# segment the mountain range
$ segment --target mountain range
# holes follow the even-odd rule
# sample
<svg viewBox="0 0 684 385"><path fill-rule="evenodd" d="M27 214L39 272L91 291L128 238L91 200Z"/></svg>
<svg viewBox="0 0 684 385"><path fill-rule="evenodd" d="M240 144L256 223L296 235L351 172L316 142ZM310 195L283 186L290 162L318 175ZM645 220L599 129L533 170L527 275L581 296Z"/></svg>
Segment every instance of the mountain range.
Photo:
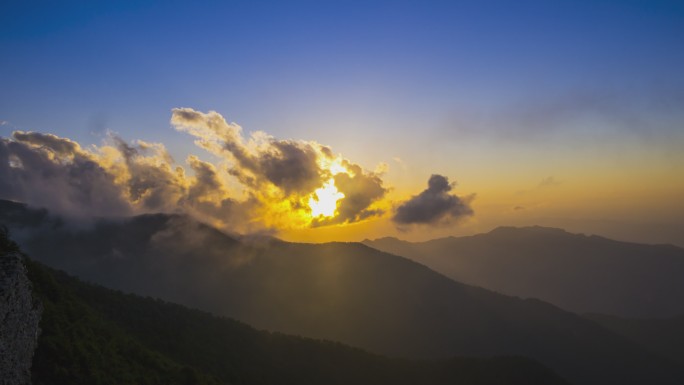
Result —
<svg viewBox="0 0 684 385"><path fill-rule="evenodd" d="M641 345L653 352L668 358L684 366L684 316L673 317L669 318L623 318L614 316L598 314L584 314L585 317L616 333Z"/></svg>
<svg viewBox="0 0 684 385"><path fill-rule="evenodd" d="M524 298L538 298L576 313L599 313L631 318L656 317L672 317L684 314L684 249L670 245L650 245L616 241L593 235L572 234L560 229L537 227L516 228L500 227L488 233L464 237L452 237L414 243L388 238L365 240L364 244L389 253L406 257L425 265L457 281Z"/></svg>
<svg viewBox="0 0 684 385"><path fill-rule="evenodd" d="M163 299L242 321L258 328L319 339L338 341L383 355L416 359L445 359L456 356L488 357L506 355L525 356L541 362L573 384L680 384L684 379L681 366L674 361L592 321L537 299L520 299L455 281L411 260L356 243L298 244L269 239L254 243L236 238L185 216L159 214L73 225L48 213L11 202L3 202L1 220L13 230L25 251L41 262L114 289Z"/></svg>
<svg viewBox="0 0 684 385"><path fill-rule="evenodd" d="M25 278L29 285L8 287L5 280L0 282L0 293L9 295L10 299L2 308L19 322L30 313L13 301L24 293L32 297L40 315L40 328L34 352L27 356L6 350L0 358L0 367L14 373L18 363L28 359L29 379L36 385L67 384L71 385L140 384L159 385L278 384L494 384L568 384L540 363L521 357L470 358L465 357L434 361L390 359L336 343L256 330L242 323L155 299L126 294L82 281L25 257L20 257L23 268L4 269L15 264L17 249L6 237L6 232L0 230L0 273L15 283ZM17 328L21 324L7 324L4 316L0 321L0 342L20 342L21 337L2 333ZM5 376L11 374L3 372L2 384L28 383L28 380L18 382Z"/></svg>

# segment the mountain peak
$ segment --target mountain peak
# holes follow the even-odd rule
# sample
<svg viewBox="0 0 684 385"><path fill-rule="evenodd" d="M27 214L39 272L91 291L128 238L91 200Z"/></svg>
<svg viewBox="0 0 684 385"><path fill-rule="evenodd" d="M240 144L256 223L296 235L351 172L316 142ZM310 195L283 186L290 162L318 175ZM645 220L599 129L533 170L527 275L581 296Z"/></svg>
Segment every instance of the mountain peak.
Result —
<svg viewBox="0 0 684 385"><path fill-rule="evenodd" d="M367 238L360 242L362 243L383 242L407 242L403 240L396 237L390 236L385 236L387 237L383 237L372 239Z"/></svg>
<svg viewBox="0 0 684 385"><path fill-rule="evenodd" d="M559 228L540 226L534 225L536 226L525 226L521 227L509 226L500 226L495 228L488 233L490 234L514 234L518 235L523 233L530 234L570 234L566 230Z"/></svg>

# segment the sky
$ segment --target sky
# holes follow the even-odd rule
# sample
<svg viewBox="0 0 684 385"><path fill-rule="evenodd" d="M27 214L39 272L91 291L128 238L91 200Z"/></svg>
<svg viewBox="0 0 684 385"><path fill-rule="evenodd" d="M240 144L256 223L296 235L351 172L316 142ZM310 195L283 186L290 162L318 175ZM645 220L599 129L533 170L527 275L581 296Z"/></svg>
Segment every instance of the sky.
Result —
<svg viewBox="0 0 684 385"><path fill-rule="evenodd" d="M211 2L143 1L130 2L8 1L0 5L0 133L3 141L0 196L71 213L133 213L178 210L237 232L268 232L291 241L352 241L389 235L412 240L479 233L503 225L541 225L641 242L684 244L684 28L684 3L677 1L369 1ZM96 164L101 175L85 166Z"/></svg>

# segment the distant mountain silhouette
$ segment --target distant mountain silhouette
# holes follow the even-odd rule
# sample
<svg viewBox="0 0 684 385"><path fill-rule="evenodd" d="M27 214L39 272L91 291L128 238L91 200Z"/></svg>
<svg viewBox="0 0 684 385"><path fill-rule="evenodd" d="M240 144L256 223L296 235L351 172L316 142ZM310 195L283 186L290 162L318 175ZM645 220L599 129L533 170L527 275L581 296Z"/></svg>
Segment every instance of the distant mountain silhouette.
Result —
<svg viewBox="0 0 684 385"><path fill-rule="evenodd" d="M684 379L681 368L588 320L538 300L523 300L455 282L417 263L356 243L298 244L275 241L252 245L235 239L187 217L168 215L146 215L119 221L100 221L89 227L72 228L58 224L36 232L23 228L22 246L35 258L109 287L156 297L239 319L259 328L342 342L387 355L420 358L443 358L455 356L523 355L540 361L574 384L680 384Z"/></svg>
<svg viewBox="0 0 684 385"><path fill-rule="evenodd" d="M242 323L155 299L123 294L97 285L87 284L62 272L25 258L24 262L33 288L33 296L44 310L40 322L41 332L31 368L32 383L37 385L50 384L88 385L97 384L201 385L220 384L407 384L503 384L568 384L541 364L523 357L457 358L435 361L414 361L386 358L336 343L258 331ZM0 262L5 255L14 252L4 233L0 232Z"/></svg>
<svg viewBox="0 0 684 385"><path fill-rule="evenodd" d="M586 314L585 317L592 320L610 330L644 346L651 351L684 365L684 316L660 319L630 319L598 314Z"/></svg>
<svg viewBox="0 0 684 385"><path fill-rule="evenodd" d="M423 264L455 280L511 295L527 298L538 298L577 313L599 313L630 317L667 317L684 314L684 249L668 245L649 245L615 241L600 237L572 234L559 229L536 227L516 228L502 227L485 234L456 238L452 237L417 243L401 241L395 238L384 238L363 243L380 250L403 256Z"/></svg>

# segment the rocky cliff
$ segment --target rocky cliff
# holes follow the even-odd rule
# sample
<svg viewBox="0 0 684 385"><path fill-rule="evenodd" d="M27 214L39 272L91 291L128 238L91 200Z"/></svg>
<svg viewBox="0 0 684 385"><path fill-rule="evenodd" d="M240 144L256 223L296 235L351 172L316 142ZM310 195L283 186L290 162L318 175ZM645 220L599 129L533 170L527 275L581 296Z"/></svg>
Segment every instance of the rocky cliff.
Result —
<svg viewBox="0 0 684 385"><path fill-rule="evenodd" d="M26 275L26 269L24 265L22 256L17 252L7 247L1 247L0 252L0 385L17 385L31 384L31 364L39 333L39 323L42 311L40 304L33 299L31 284ZM2 246L12 245L5 238Z"/></svg>

